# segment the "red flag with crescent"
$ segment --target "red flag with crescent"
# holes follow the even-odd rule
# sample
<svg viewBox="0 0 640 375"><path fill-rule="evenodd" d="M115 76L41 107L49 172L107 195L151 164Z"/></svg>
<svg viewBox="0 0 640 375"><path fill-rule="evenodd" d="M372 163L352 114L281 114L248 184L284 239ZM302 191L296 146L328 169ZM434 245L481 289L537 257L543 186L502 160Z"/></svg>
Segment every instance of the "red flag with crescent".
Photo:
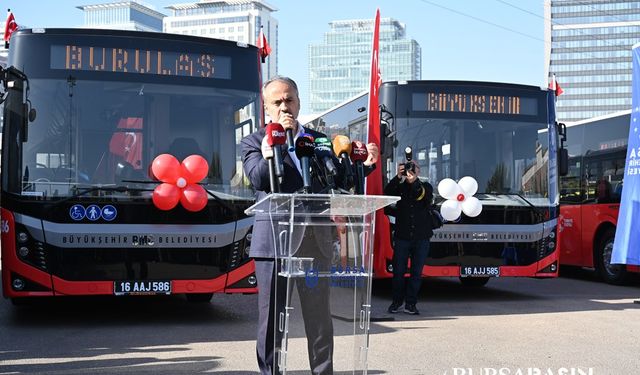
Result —
<svg viewBox="0 0 640 375"><path fill-rule="evenodd" d="M257 46L259 49L262 63L264 63L266 59L266 58L271 52L271 48L269 45L265 35L263 31L261 26L260 32L258 37Z"/></svg>
<svg viewBox="0 0 640 375"><path fill-rule="evenodd" d="M15 32L18 28L18 27L13 14L9 9L7 19L5 24L4 37L4 41L8 43L13 32Z"/></svg>

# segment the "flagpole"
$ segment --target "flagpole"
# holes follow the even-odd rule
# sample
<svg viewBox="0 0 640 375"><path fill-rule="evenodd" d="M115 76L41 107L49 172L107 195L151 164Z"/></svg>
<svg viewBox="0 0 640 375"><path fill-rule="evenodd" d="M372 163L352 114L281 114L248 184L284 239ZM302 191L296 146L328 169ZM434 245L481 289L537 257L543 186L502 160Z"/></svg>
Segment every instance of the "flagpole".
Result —
<svg viewBox="0 0 640 375"><path fill-rule="evenodd" d="M5 38L5 49L9 49L9 42L6 38L6 33L8 28L6 27L9 25L5 24L5 35L2 36ZM8 23L11 12L10 8L8 8L7 18L6 23L7 21Z"/></svg>

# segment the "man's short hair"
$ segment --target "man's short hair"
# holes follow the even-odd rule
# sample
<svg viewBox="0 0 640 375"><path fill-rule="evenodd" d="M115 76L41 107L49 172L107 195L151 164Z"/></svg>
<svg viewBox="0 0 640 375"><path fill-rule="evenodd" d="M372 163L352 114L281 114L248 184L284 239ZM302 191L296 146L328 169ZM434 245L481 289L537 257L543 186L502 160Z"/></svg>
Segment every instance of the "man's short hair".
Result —
<svg viewBox="0 0 640 375"><path fill-rule="evenodd" d="M282 82L289 85L289 86L294 88L296 92L296 94L299 98L299 93L298 88L296 82L292 79L288 77L284 76L277 75L272 77L263 84L262 88L263 90L263 94L267 86L276 81Z"/></svg>

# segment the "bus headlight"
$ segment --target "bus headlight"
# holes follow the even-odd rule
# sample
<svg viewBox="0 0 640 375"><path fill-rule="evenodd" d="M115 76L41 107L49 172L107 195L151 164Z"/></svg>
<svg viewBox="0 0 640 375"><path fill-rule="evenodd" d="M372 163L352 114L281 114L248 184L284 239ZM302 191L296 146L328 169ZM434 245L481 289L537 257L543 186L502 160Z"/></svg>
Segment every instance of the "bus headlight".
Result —
<svg viewBox="0 0 640 375"><path fill-rule="evenodd" d="M555 247L555 242L553 241L549 241L547 245L550 250L553 250Z"/></svg>
<svg viewBox="0 0 640 375"><path fill-rule="evenodd" d="M13 289L19 291L23 290L25 286L25 282L20 278L15 278L12 283L12 285Z"/></svg>
<svg viewBox="0 0 640 375"><path fill-rule="evenodd" d="M28 256L30 251L28 250L30 249L25 246L21 246L18 250L18 255L23 258L24 258Z"/></svg>
<svg viewBox="0 0 640 375"><path fill-rule="evenodd" d="M18 241L21 243L26 243L29 239L29 237L27 233L25 232L19 232L18 235Z"/></svg>

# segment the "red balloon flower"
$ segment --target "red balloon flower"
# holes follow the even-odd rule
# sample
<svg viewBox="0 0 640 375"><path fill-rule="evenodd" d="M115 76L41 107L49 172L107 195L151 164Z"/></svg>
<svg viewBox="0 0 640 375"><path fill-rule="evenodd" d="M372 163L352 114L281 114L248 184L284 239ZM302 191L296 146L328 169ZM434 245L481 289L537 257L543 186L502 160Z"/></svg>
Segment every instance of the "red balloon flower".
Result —
<svg viewBox="0 0 640 375"><path fill-rule="evenodd" d="M151 171L154 177L163 182L155 188L152 197L154 205L161 210L171 210L180 202L184 208L189 211L196 212L202 210L206 205L208 201L207 194L203 187L196 184L207 176L209 167L207 161L202 157L198 155L191 155L186 158L180 163L173 155L167 154L160 154L152 161Z"/></svg>

